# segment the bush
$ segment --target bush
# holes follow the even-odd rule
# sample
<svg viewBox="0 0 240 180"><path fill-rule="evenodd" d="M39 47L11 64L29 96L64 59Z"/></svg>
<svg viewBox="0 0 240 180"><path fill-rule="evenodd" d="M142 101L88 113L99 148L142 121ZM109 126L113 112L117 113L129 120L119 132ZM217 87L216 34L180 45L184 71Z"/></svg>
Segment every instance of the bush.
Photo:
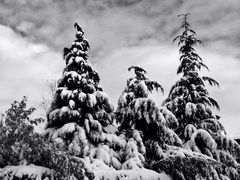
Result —
<svg viewBox="0 0 240 180"><path fill-rule="evenodd" d="M2 117L0 123L0 168L3 168L7 166L12 166L34 164L39 166L43 166L53 170L53 175L54 179L67 179L74 176L78 179L83 179L86 175L89 179L93 179L93 175L89 170L84 167L84 164L81 159L70 155L68 152L58 148L50 142L40 134L34 131L34 126L44 121L40 118L36 119L31 119L30 116L34 112L35 108L27 108L26 105L27 99L25 96L22 101L19 102L15 101Z"/></svg>

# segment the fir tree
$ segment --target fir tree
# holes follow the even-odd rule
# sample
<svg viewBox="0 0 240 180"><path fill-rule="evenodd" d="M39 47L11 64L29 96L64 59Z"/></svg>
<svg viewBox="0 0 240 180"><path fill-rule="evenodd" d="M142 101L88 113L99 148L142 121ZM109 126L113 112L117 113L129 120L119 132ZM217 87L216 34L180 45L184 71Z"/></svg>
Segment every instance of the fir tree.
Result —
<svg viewBox="0 0 240 180"><path fill-rule="evenodd" d="M183 32L174 38L173 42L178 42L180 57L180 64L177 71L177 74L182 74L182 77L172 87L167 98L162 104L175 115L179 123L179 127L175 130L184 143L184 148L196 152L206 155L227 166L232 170L225 171L218 171L217 168L213 168L218 172L213 176L210 172L209 177L213 177L217 179L222 179L221 176L227 176L233 179L240 178L236 170L239 165L236 161L240 154L240 146L232 139L226 136L224 128L219 120L219 116L213 115L211 108L214 107L220 110L218 103L211 97L210 97L205 84L207 81L211 86L214 85L219 86L218 82L211 78L204 76L200 76L199 72L203 68L209 69L203 62L201 57L196 53L195 46L203 43L200 40L196 38L196 34L189 23L187 18L189 14L183 14L183 20L179 29ZM234 175L230 173L232 171Z"/></svg>
<svg viewBox="0 0 240 180"><path fill-rule="evenodd" d="M59 79L56 92L50 108L47 115L48 122L46 128L46 133L49 138L57 142L61 146L69 150L73 154L80 157L85 157L89 155L91 146L95 146L102 142L106 141L106 137L105 134L108 134L111 129L117 129L112 126L113 118L113 107L109 102L107 94L103 92L99 84L100 79L98 74L92 67L88 59L88 51L90 47L87 39L83 37L84 33L81 27L76 22L74 26L77 30L76 39L72 44L70 48L64 48L63 56L66 63L66 66L63 72L63 77Z"/></svg>
<svg viewBox="0 0 240 180"><path fill-rule="evenodd" d="M138 66L133 66L128 69L129 71L133 69L136 77L128 79L127 85L119 99L118 103L118 107L116 111L116 118L120 125L119 129L121 133L128 135L130 131L138 132L141 136L141 142L137 143L142 147L139 147L140 152L144 155L146 160L146 163L149 167L155 162L165 157L164 151L168 150L172 146L181 146L182 142L178 136L174 132L174 131L168 127L177 127L178 123L175 117L171 112L166 109L162 107L159 108L153 100L148 97L149 93L150 93L154 90L159 90L159 89L163 92L162 86L157 82L150 79L146 77L146 71ZM140 150L144 148L144 151Z"/></svg>
<svg viewBox="0 0 240 180"><path fill-rule="evenodd" d="M187 14L181 16L184 16L183 21L179 29L183 31L181 34L174 38L173 42L178 41L178 46L180 46L179 53L181 54L180 59L180 64L177 71L177 74L182 74L182 78L178 81L173 86L170 91L168 97L163 103L166 107L174 113L178 119L180 124L178 131L181 137L183 137L183 133L186 126L190 123L197 127L203 120L208 119L216 120L217 127L216 131L224 131L220 123L213 114L210 108L215 107L219 110L219 105L214 99L210 97L205 85L205 81L209 81L210 85L215 85L219 86L218 82L213 79L209 77L201 77L198 72L203 68L209 69L202 61L202 58L197 54L194 47L198 45L203 43L195 37L196 33L191 27L187 19Z"/></svg>
<svg viewBox="0 0 240 180"><path fill-rule="evenodd" d="M98 73L92 68L91 64L88 59L88 51L90 47L87 39L83 37L84 33L77 23L73 26L77 28L76 39L72 44L71 48L64 48L64 59L66 63L66 66L63 72L63 77L59 80L56 92L51 106L48 112L47 117L48 118L47 129L52 128L59 128L68 123L74 123L82 127L84 127L87 132L89 138L94 142L98 142L100 137L100 131L105 130L104 128L111 124L112 120L113 106L109 103L107 95L103 92L99 84L100 79Z"/></svg>

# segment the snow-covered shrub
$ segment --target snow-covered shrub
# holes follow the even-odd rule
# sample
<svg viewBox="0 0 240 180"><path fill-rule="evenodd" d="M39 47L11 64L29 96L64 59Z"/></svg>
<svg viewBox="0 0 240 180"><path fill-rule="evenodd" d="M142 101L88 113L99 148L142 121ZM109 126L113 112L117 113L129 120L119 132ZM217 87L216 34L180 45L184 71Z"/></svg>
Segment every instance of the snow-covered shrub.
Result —
<svg viewBox="0 0 240 180"><path fill-rule="evenodd" d="M0 179L4 178L9 179L13 178L18 179L24 178L27 179L43 179L48 177L50 179L67 179L74 176L79 179L83 178L85 176L91 178L93 177L92 172L85 167L83 163L62 149L57 148L54 144L49 142L46 138L34 131L34 126L43 121L42 119L31 119L30 116L34 110L34 108L26 108L26 97L20 102L15 101L12 105L11 108L7 110L4 116L1 120L0 127ZM55 136L60 136L64 138L64 136L74 130L74 124L68 124L57 132L55 131ZM26 168L33 171L26 173Z"/></svg>
<svg viewBox="0 0 240 180"><path fill-rule="evenodd" d="M194 156L187 157L177 156L173 156L171 157L167 157L161 160L153 165L153 170L160 172L164 171L166 174L170 175L173 179L180 180L189 180L210 179L221 180L225 179L238 180L239 178L238 172L234 169L233 168L216 161L212 159L210 159Z"/></svg>
<svg viewBox="0 0 240 180"><path fill-rule="evenodd" d="M15 179L16 180L26 179L37 180L46 180L44 179L52 180L54 179L53 174L53 172L49 169L41 166L37 166L32 164L28 165L11 166L7 166L2 169L0 169L0 178L3 180Z"/></svg>

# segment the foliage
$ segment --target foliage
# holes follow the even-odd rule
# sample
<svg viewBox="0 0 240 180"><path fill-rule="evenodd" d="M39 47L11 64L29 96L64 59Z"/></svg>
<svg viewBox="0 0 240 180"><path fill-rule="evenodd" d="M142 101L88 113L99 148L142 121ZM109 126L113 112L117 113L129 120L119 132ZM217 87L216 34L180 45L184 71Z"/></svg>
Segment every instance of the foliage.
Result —
<svg viewBox="0 0 240 180"><path fill-rule="evenodd" d="M51 143L39 134L34 131L34 126L43 121L42 119L31 119L31 114L34 112L35 108L26 108L27 99L25 96L22 101L19 102L15 101L11 106L1 120L0 127L1 131L0 132L0 168L13 165L19 165L34 164L46 167L54 170L54 179L63 179L70 178L73 174L75 177L80 179L84 177L83 167L83 163L76 158L72 156L68 153L60 149L56 148L54 144ZM92 176L90 171L85 173L89 176Z"/></svg>
<svg viewBox="0 0 240 180"><path fill-rule="evenodd" d="M172 157L169 157L162 160L157 163L153 166L153 169L158 172L162 172L163 171L170 175L175 179L173 180L190 180L207 179L222 180L226 179L237 180L239 179L239 176L236 170L230 166L224 165L223 164L213 160L199 157L187 157L176 156Z"/></svg>

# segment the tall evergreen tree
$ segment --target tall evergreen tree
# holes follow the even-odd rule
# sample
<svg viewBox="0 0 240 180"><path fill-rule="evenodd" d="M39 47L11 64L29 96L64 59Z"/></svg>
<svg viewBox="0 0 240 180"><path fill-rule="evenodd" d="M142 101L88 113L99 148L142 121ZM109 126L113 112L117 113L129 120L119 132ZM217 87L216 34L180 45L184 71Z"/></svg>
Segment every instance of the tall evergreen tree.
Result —
<svg viewBox="0 0 240 180"><path fill-rule="evenodd" d="M178 42L180 57L180 64L177 71L177 74L182 74L182 76L172 87L167 98L162 104L171 111L175 115L179 122L179 127L175 130L184 143L184 148L196 152L206 155L227 166L232 170L234 175L230 173L225 173L218 171L215 176L219 179L223 179L219 176L227 175L231 179L236 179L240 177L236 171L239 165L236 161L240 154L240 146L232 139L227 136L223 127L219 120L219 116L213 115L211 108L214 107L220 110L218 103L211 97L210 97L205 84L206 81L211 85L219 86L218 82L211 78L204 76L200 76L199 71L203 68L209 69L203 62L201 57L196 53L195 46L203 43L198 39L196 38L196 34L188 21L188 14L183 14L183 20L179 28L183 32L174 38L173 42Z"/></svg>
<svg viewBox="0 0 240 180"><path fill-rule="evenodd" d="M47 115L46 135L51 139L58 143L62 147L68 149L73 154L79 157L89 157L89 153L93 146L97 148L99 144L112 140L108 135L111 130L116 132L117 128L112 125L113 119L113 107L109 102L107 94L103 92L102 88L99 85L100 78L97 72L92 67L88 59L88 51L90 47L88 41L83 37L84 33L81 27L76 22L74 26L77 30L76 39L72 44L70 48L64 48L63 56L66 63L66 66L63 72L63 77L59 79L57 89L50 108ZM111 141L109 145L113 146L113 142Z"/></svg>
<svg viewBox="0 0 240 180"><path fill-rule="evenodd" d="M0 121L0 180L7 180L14 179L16 180L29 179L36 180L34 179L65 180L69 180L74 178L81 179L85 177L83 176L93 177L93 173L84 166L83 162L79 161L67 152L57 148L44 137L40 134L34 131L34 126L43 121L42 117L38 119L32 119L30 116L36 108L27 108L27 99L25 96L21 102L15 101L2 117Z"/></svg>
<svg viewBox="0 0 240 180"><path fill-rule="evenodd" d="M99 84L100 79L98 73L92 68L91 64L88 59L88 51L90 47L88 41L83 37L84 33L83 31L77 23L73 26L77 28L76 39L72 44L71 48L64 48L63 56L66 62L66 66L63 72L63 77L59 79L57 89L52 103L47 115L48 120L47 125L47 129L54 128L60 128L64 125L68 123L73 123L84 127L87 132L89 138L94 142L98 142L102 131L108 131L104 129L104 128L111 124L113 119L112 116L113 110L113 106L109 103L107 95L102 90Z"/></svg>
<svg viewBox="0 0 240 180"><path fill-rule="evenodd" d="M217 125L216 130L220 132L224 130L220 123L213 114L210 107L215 107L219 110L219 105L214 99L210 97L205 85L205 81L208 81L210 85L215 85L219 86L218 82L213 79L205 76L201 77L198 72L203 68L209 69L202 61L202 58L197 54L194 47L198 45L203 43L195 37L196 33L191 27L187 19L187 14L181 16L184 16L183 21L179 29L183 31L181 34L174 38L173 42L178 41L178 46L180 46L179 53L181 54L180 59L180 64L177 71L177 74L182 74L182 78L173 85L169 93L168 97L163 103L166 107L174 113L178 119L180 124L178 131L181 137L183 137L185 127L190 123L195 126L199 126L202 122L202 120L211 119L215 121L215 125Z"/></svg>

